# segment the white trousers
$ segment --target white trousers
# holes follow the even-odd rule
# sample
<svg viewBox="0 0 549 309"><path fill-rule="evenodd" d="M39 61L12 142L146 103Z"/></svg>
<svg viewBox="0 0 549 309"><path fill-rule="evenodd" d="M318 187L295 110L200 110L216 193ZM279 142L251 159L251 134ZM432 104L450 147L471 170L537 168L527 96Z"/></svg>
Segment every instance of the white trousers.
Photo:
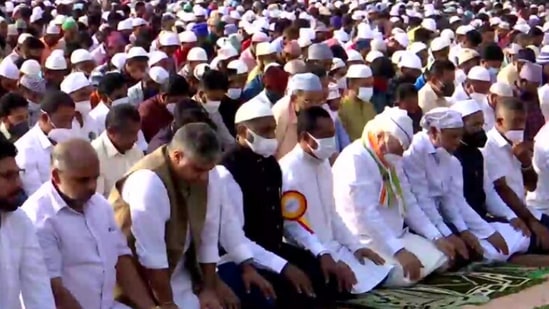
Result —
<svg viewBox="0 0 549 309"><path fill-rule="evenodd" d="M399 238L404 242L404 248L415 255L424 266L421 270L419 282L421 280L433 272L440 269L445 269L447 266L448 259L442 252L437 249L433 242L426 239L418 235L407 232ZM395 258L395 257L382 250L376 249L381 247L376 245L374 241L372 249L373 249L384 258L386 262L395 265L384 284L385 287L404 287L414 285L418 281L413 281L404 276L403 268Z"/></svg>
<svg viewBox="0 0 549 309"><path fill-rule="evenodd" d="M523 235L521 231L515 230L511 225L507 223L494 222L489 224L501 234L506 243L510 253L506 255L498 251L486 240L480 240L480 244L484 250L484 259L488 261L494 261L503 262L508 260L513 254L527 252L530 244L530 238Z"/></svg>

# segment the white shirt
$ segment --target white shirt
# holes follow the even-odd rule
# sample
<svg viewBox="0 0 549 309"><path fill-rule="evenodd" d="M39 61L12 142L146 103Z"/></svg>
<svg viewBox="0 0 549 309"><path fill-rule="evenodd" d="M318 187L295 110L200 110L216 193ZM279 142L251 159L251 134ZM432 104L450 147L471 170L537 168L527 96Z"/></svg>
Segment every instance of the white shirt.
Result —
<svg viewBox="0 0 549 309"><path fill-rule="evenodd" d="M308 231L296 221L285 220L284 228L287 239L308 250L315 256L325 252L329 252L330 243L339 243L353 252L363 247L358 238L354 236L337 213L333 196L332 175L328 160L321 161L304 152L299 144L279 161L283 176L283 192L296 191L304 195L307 201L307 208L304 216L314 233Z"/></svg>
<svg viewBox="0 0 549 309"><path fill-rule="evenodd" d="M265 104L267 107L272 108L273 105L266 95L266 91L264 90L261 91L261 92L250 100L258 103Z"/></svg>
<svg viewBox="0 0 549 309"><path fill-rule="evenodd" d="M64 286L76 299L84 309L111 309L115 304L113 292L116 282L116 266L119 256L132 255L125 238L116 225L111 205L100 194L95 194L86 202L83 213L77 212L68 206L52 183L49 181L44 184L32 195L26 201L21 208L31 220L37 229L38 240L43 251L46 264L50 278L61 278Z"/></svg>
<svg viewBox="0 0 549 309"><path fill-rule="evenodd" d="M535 171L538 175L538 179L536 189L532 192L527 192L526 198L528 206L540 210L544 210L549 208L549 125L545 124L536 135L534 139L534 151L532 163Z"/></svg>
<svg viewBox="0 0 549 309"><path fill-rule="evenodd" d="M144 169L133 172L125 181L122 191L122 197L129 205L132 224L132 232L135 238L136 254L141 265L150 269L165 269L169 267L165 239L165 225L170 217L170 202L167 190L161 179L153 171ZM206 218L201 236L201 246L197 253L198 260L202 263L215 263L219 261L218 250L218 243L220 210L207 211ZM192 292L192 284L190 274L184 266L184 253L188 250L191 239L190 227L188 228L184 249L178 262L174 269L170 281L175 303L182 309L187 302L185 298Z"/></svg>
<svg viewBox="0 0 549 309"><path fill-rule="evenodd" d="M238 223L241 230L244 225L244 206L242 190L239 185L234 179L231 173L224 166L217 166L215 169L219 175L220 183L212 182L212 176L209 180L209 192L211 187L212 192L217 191L223 191L222 202L222 217L226 215L234 216ZM254 264L261 268L264 268L276 273L280 273L288 262L286 260L271 252L266 250L260 245L243 235L249 248L253 256ZM235 238L235 234L221 230L220 238L221 245L225 248L225 242L231 238ZM235 261L232 256L223 256L221 263L231 260L238 264L238 260ZM208 195L208 201L211 201L210 192ZM223 229L223 221L222 226Z"/></svg>
<svg viewBox="0 0 549 309"><path fill-rule="evenodd" d="M53 297L49 278L44 262L41 249L38 243L34 227L29 219L22 210L18 209L13 212L6 213L0 212L0 280L1 284L0 293L0 308L18 309L22 308L31 309L56 309Z"/></svg>
<svg viewBox="0 0 549 309"><path fill-rule="evenodd" d="M405 233L404 222L415 231L429 239L435 239L441 237L440 233L424 214L410 190L410 186L401 165L395 166L403 193L405 214L400 213L397 198L394 204L389 206L380 204L380 196L383 180L376 162L366 149L361 139L357 140L344 149L339 155L332 168L333 176L335 204L338 212L353 234L358 235L370 243L374 242L385 249L389 254L393 255L404 247L404 242L399 238Z"/></svg>
<svg viewBox="0 0 549 309"><path fill-rule="evenodd" d="M426 132L422 131L414 135L410 148L403 155L403 166L412 190L420 206L431 221L445 237L453 233L444 222L452 223L459 233L469 229L477 236L482 239L488 237L494 233L493 228L476 213L467 203L463 194L462 168L459 160L442 148L435 148Z"/></svg>
<svg viewBox="0 0 549 309"><path fill-rule="evenodd" d="M97 136L101 135L105 130L105 123L107 115L110 110L110 108L101 101L96 107L91 110L88 116L92 121L94 127L92 131L98 134ZM137 147L144 153L147 149L148 145L141 130L139 130L136 143Z"/></svg>
<svg viewBox="0 0 549 309"><path fill-rule="evenodd" d="M97 192L107 198L115 184L128 170L144 156L143 152L135 146L131 149L122 154L117 150L105 132L103 132L99 137L92 142L92 147L96 150L100 163L100 175L97 181Z"/></svg>
<svg viewBox="0 0 549 309"><path fill-rule="evenodd" d="M25 171L21 174L21 178L25 192L29 196L35 192L41 185L50 179L50 169L51 153L53 149L53 144L40 128L37 124L15 142L18 152L16 158L17 165Z"/></svg>

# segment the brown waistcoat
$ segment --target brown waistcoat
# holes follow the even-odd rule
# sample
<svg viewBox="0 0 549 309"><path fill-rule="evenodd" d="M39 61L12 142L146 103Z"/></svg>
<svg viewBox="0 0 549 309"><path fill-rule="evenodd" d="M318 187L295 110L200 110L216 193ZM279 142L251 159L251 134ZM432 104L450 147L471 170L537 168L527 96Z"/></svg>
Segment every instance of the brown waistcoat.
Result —
<svg viewBox="0 0 549 309"><path fill-rule="evenodd" d="M116 221L123 234L127 237L128 244L133 253L134 261L140 271L144 270L137 261L135 247L135 239L131 231L132 224L129 204L122 199L122 191L125 181L129 175L138 170L147 169L153 171L162 181L167 191L170 203L170 218L165 224L165 240L170 274L172 273L182 255L187 237L188 226L190 223L191 244L185 255L185 266L190 272L195 286L199 286L201 282L201 275L196 256L197 249L200 244L200 237L206 214L207 204L207 184L189 184L177 178L169 166L166 146L163 146L143 158L132 167L115 185L109 196L109 201L114 209ZM128 305L132 305L118 286L115 295L118 300Z"/></svg>

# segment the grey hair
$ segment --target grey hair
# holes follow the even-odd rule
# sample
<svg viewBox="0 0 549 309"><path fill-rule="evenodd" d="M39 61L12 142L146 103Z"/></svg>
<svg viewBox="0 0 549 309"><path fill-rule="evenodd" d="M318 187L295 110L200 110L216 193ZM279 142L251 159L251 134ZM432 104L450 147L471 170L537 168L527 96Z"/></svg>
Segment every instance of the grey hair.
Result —
<svg viewBox="0 0 549 309"><path fill-rule="evenodd" d="M190 123L185 125L176 131L171 141L168 146L168 150L172 151L176 150L184 152L184 154L193 160L196 160L202 163L209 164L218 161L221 155L221 145L216 133L208 124L200 122L195 123Z"/></svg>

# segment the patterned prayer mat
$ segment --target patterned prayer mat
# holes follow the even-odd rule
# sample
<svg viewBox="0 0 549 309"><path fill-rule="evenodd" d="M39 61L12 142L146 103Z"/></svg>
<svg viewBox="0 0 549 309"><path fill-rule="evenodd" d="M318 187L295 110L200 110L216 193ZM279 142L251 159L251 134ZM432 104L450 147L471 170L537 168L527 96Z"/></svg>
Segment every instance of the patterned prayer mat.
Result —
<svg viewBox="0 0 549 309"><path fill-rule="evenodd" d="M549 269L529 268L506 264L490 265L475 264L457 272L433 275L425 279L422 283L410 288L392 289L378 289L366 294L360 298L347 301L341 304L340 308L353 309L377 308L382 309L426 309L459 308L465 305L478 305L486 303L492 299L515 293L534 285L544 282L549 273Z"/></svg>

